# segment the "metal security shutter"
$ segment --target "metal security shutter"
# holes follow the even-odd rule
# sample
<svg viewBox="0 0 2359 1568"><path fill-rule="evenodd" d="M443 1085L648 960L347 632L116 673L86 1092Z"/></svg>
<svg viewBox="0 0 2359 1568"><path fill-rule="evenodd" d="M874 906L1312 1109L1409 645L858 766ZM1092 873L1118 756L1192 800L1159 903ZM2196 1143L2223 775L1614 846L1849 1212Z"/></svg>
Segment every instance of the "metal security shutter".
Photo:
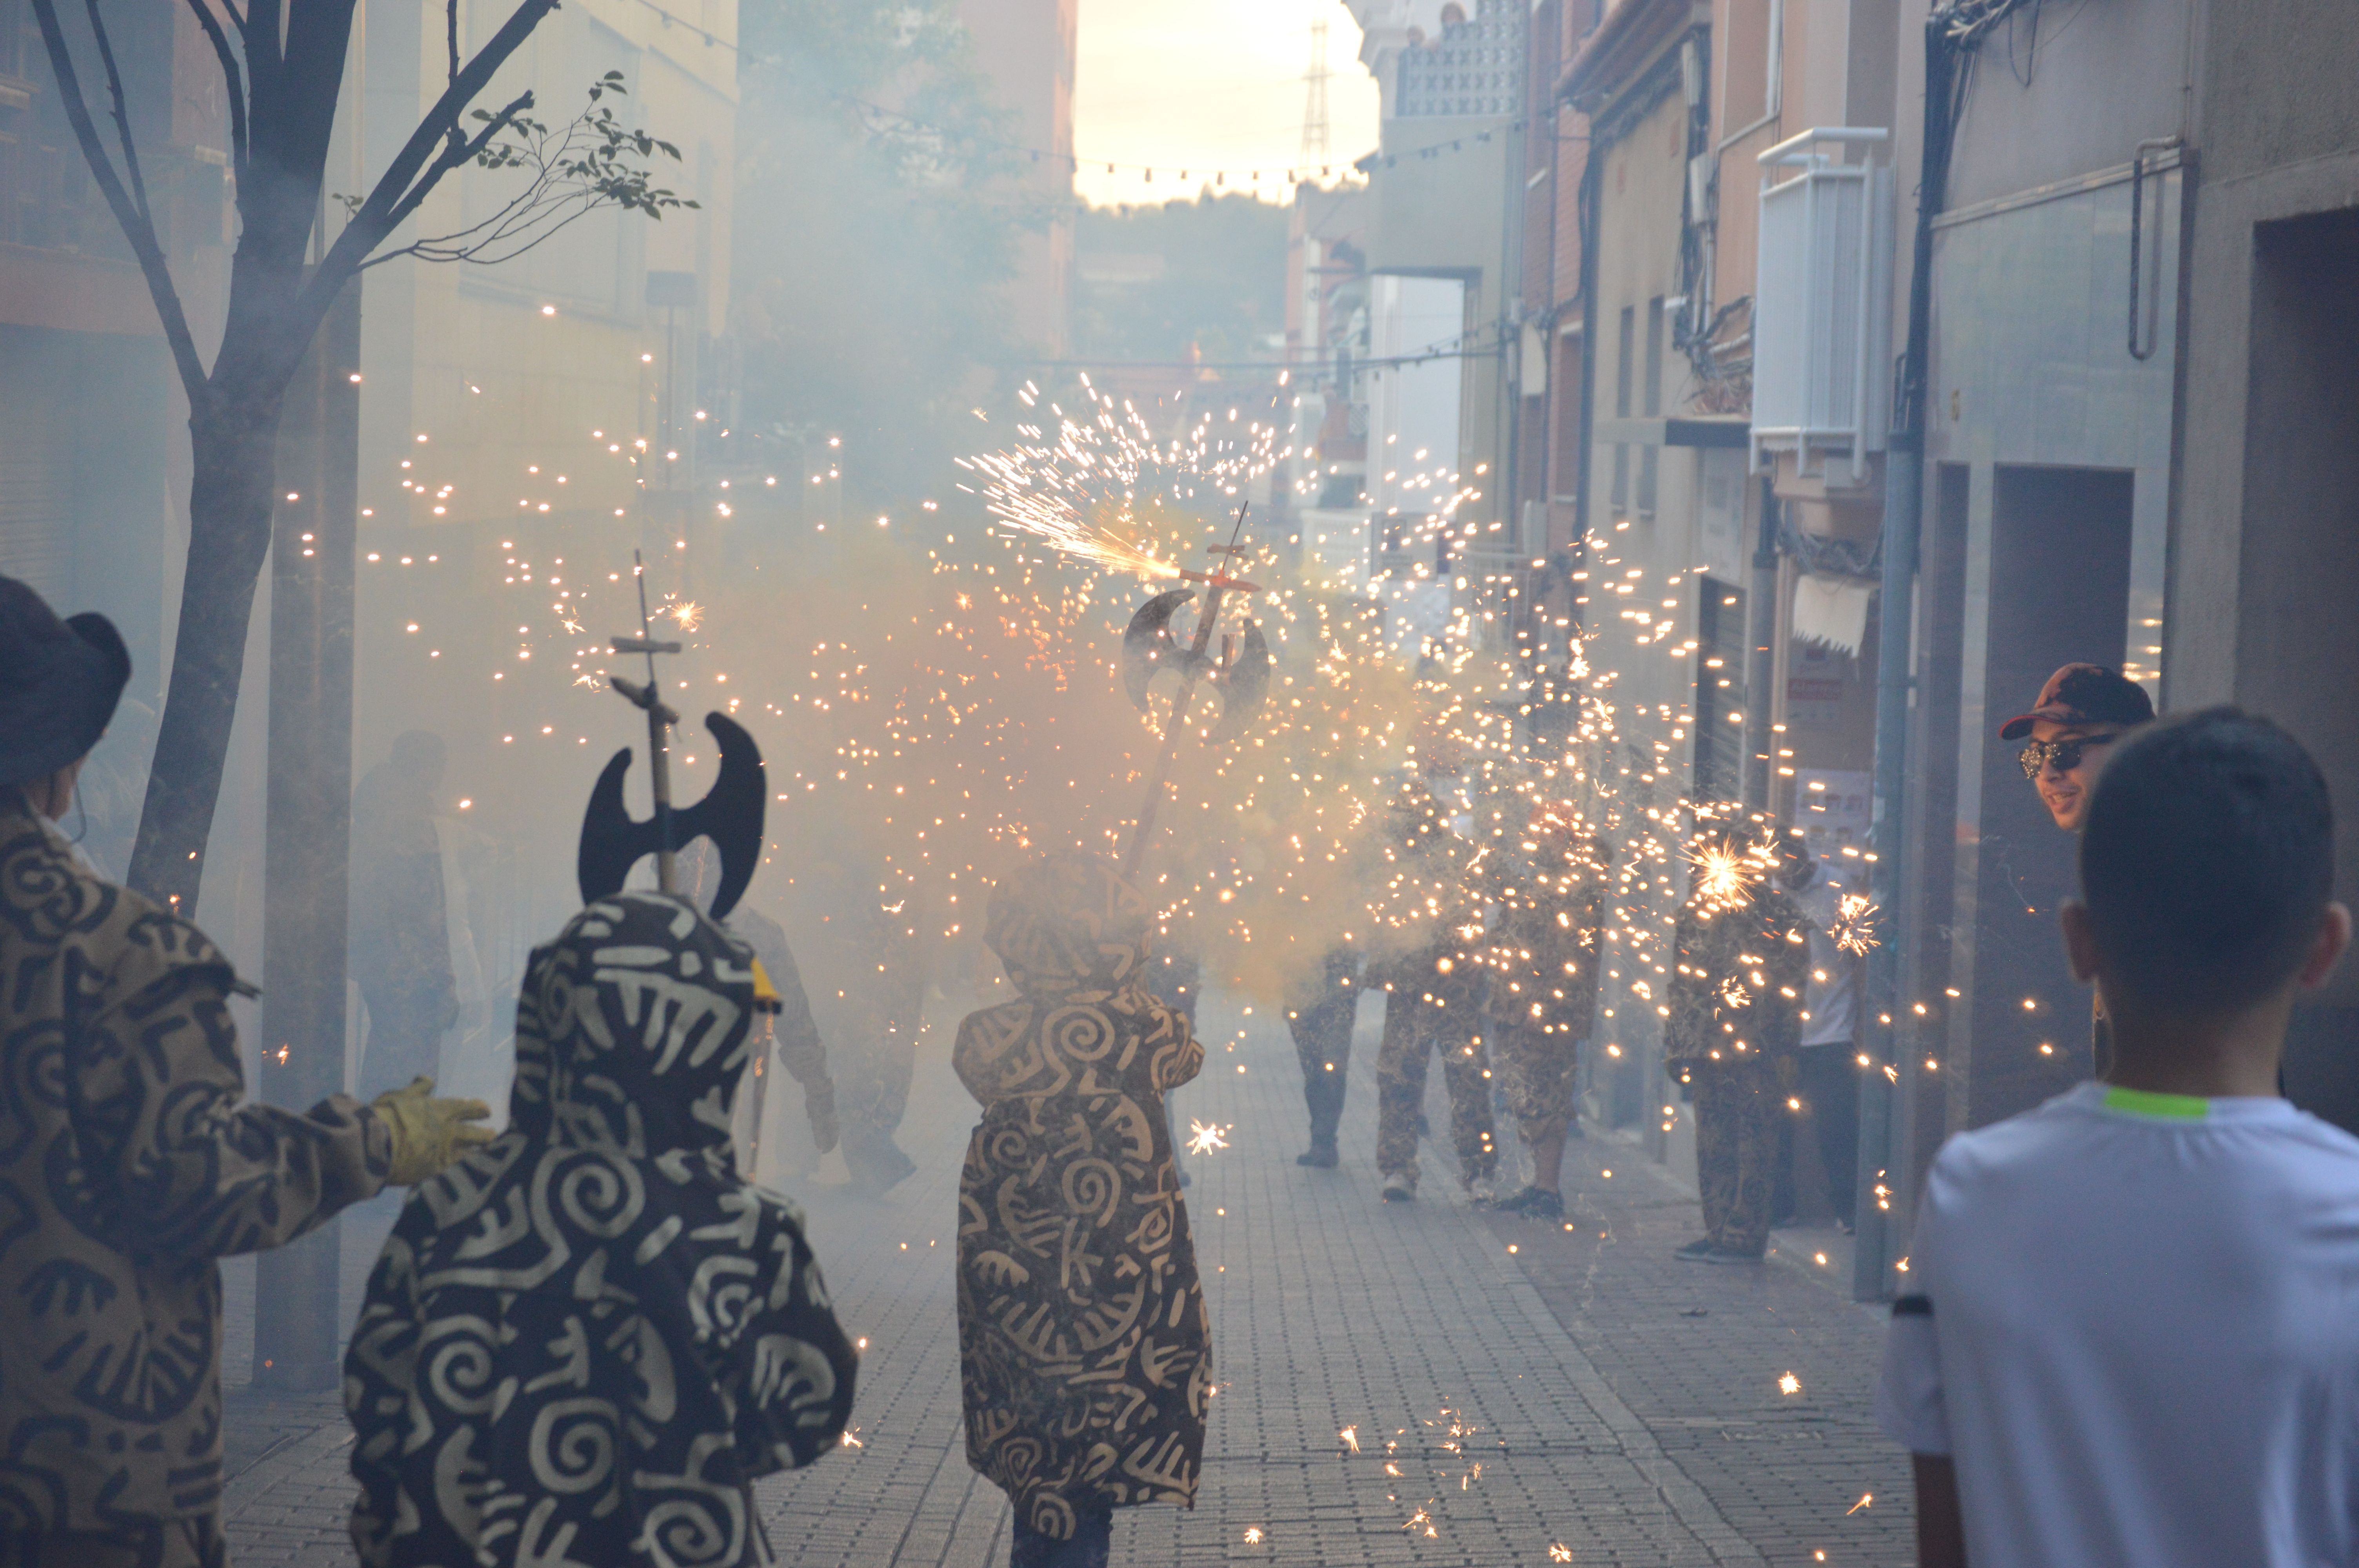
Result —
<svg viewBox="0 0 2359 1568"><path fill-rule="evenodd" d="M13 345L0 336L0 573L24 579L53 604L71 596L73 562L69 511L71 451L53 386L46 386L38 369L48 356L7 351Z"/></svg>

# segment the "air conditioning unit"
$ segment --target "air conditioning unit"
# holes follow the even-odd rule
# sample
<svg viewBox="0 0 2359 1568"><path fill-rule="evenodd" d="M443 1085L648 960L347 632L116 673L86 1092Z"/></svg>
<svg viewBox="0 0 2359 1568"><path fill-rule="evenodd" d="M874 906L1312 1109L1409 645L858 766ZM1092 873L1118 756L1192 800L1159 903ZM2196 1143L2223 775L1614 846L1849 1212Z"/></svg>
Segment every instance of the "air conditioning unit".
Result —
<svg viewBox="0 0 2359 1568"><path fill-rule="evenodd" d="M1758 155L1763 170L1753 328L1754 351L1751 455L1754 471L1767 471L1777 452L1793 452L1800 473L1832 478L1824 463L1839 454L1847 465L1846 483L1863 481L1867 453L1883 449L1888 427L1893 205L1893 175L1875 156L1889 136L1885 129L1832 127L1807 131ZM1848 146L1861 149L1861 162L1838 161Z"/></svg>

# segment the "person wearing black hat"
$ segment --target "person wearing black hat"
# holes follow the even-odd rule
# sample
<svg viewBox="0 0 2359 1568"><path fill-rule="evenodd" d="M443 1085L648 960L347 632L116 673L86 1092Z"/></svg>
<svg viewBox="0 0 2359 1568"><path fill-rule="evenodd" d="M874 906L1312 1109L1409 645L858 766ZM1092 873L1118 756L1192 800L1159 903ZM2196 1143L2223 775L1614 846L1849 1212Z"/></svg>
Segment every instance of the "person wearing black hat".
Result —
<svg viewBox="0 0 2359 1568"><path fill-rule="evenodd" d="M2115 744L2130 730L2152 721L2156 713L2145 689L2116 670L2086 662L2060 666L2044 685L2032 708L2007 720L1998 733L2003 741L2028 739L2017 760L2059 827L2077 835L2082 827L2099 773ZM2093 994L2092 1065L2093 1076L2105 1077L2113 1060L2111 1025L2101 995Z"/></svg>
<svg viewBox="0 0 2359 1568"><path fill-rule="evenodd" d="M226 1560L219 1520L222 1476L219 1258L282 1245L388 1184L420 1182L487 1136L481 1102L432 1098L428 1079L367 1105L338 1094L302 1113L247 1103L228 997L242 986L227 958L189 921L87 871L52 825L70 809L82 762L104 732L132 670L127 650L106 618L87 612L61 622L27 584L0 576L0 1298L10 1309L0 1342L0 1563L217 1568Z"/></svg>

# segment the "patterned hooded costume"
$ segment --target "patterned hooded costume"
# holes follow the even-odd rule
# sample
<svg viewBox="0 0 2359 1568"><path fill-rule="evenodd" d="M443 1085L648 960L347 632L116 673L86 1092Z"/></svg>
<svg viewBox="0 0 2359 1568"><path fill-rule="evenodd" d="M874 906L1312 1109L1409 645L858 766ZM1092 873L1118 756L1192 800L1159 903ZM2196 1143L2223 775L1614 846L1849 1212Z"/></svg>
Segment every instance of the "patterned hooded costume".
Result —
<svg viewBox="0 0 2359 1568"><path fill-rule="evenodd" d="M970 1013L958 1031L953 1065L984 1111L972 1139L961 1182L958 1297L969 1463L1015 1500L1018 1522L1054 1541L1073 1538L1082 1514L1158 1501L1192 1507L1205 1433L1209 1382L1209 1328L1185 1210L1180 1196L1161 1096L1197 1076L1204 1053L1181 1017L1144 988L1151 914L1142 895L1099 857L1071 853L1044 857L1003 880L990 900L984 939L1003 963L1020 1000Z"/></svg>
<svg viewBox="0 0 2359 1568"><path fill-rule="evenodd" d="M810 1463L836 1444L850 1411L855 1367L792 1206L736 1175L729 1116L748 1055L756 996L749 949L676 896L627 892L592 903L530 959L518 1008L516 1072L507 1132L415 1192L375 1268L345 1364L345 1403L355 1430L353 1536L364 1563L605 1568L627 1563L738 1568L775 1561L751 1506L753 1478Z"/></svg>

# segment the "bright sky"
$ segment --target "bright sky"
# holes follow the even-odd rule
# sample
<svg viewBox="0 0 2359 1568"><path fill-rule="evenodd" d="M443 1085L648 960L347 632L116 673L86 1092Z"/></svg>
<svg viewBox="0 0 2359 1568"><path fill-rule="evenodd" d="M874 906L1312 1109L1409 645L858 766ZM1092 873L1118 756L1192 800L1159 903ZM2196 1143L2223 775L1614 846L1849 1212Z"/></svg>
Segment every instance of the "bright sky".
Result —
<svg viewBox="0 0 2359 1568"><path fill-rule="evenodd" d="M1225 189L1255 189L1250 175L1258 168L1264 198L1290 200L1287 171L1299 164L1314 17L1328 20L1330 158L1338 174L1376 144L1378 90L1357 58L1361 35L1343 0L1080 0L1075 117L1076 186L1082 198L1096 204L1155 202L1192 194L1220 168L1230 171ZM1152 168L1153 181L1131 166L1109 175L1106 163Z"/></svg>

